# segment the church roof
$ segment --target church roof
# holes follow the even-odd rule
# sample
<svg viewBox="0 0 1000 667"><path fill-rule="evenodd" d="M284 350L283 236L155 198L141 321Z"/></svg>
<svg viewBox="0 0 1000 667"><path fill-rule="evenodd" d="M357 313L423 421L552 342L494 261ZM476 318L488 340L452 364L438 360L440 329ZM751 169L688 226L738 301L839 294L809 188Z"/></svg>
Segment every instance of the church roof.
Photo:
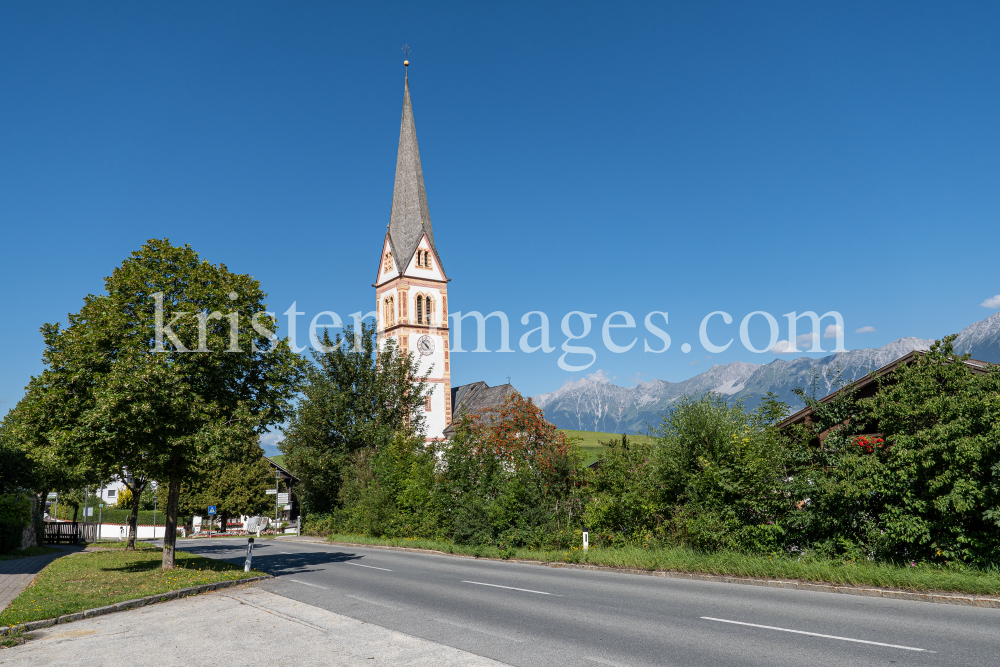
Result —
<svg viewBox="0 0 1000 667"><path fill-rule="evenodd" d="M451 388L453 420L445 430L444 435L449 438L453 436L455 432L454 422L463 414L473 415L481 409L499 406L503 404L507 396L518 392L512 385L508 384L491 387L482 381L472 383Z"/></svg>
<svg viewBox="0 0 1000 667"><path fill-rule="evenodd" d="M438 266L444 276L443 267L435 247L420 158L407 77L404 84L404 99L392 205L388 235L394 258L400 272L405 271L417 248L423 235L426 235Z"/></svg>

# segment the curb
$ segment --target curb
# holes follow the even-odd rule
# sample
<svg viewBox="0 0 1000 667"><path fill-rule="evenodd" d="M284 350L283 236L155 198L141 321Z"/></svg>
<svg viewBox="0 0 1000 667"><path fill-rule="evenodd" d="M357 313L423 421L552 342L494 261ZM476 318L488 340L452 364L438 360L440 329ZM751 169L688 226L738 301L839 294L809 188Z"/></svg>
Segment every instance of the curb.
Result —
<svg viewBox="0 0 1000 667"><path fill-rule="evenodd" d="M127 601L65 615L56 618L33 621L17 625L0 627L0 636L5 636L10 633L18 631L26 632L86 619L166 601L218 590L271 578L270 574L251 578L223 581L186 588Z"/></svg>
<svg viewBox="0 0 1000 667"><path fill-rule="evenodd" d="M560 568L577 569L701 581L842 594L932 603L1000 609L1000 598L969 595L963 596L929 592L920 593L894 589L868 588L856 586L815 583L798 580L771 580L746 577L667 571L655 571L607 566L514 559L507 560L449 553L437 550L354 543L325 541L317 537L316 542L346 546L372 548L442 555L454 557L497 561Z"/></svg>

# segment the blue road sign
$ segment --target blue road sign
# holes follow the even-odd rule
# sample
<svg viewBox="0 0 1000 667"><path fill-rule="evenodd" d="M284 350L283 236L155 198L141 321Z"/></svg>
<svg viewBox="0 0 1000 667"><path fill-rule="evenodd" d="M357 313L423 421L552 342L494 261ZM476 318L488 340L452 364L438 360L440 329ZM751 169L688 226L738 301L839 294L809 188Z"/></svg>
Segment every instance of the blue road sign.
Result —
<svg viewBox="0 0 1000 667"><path fill-rule="evenodd" d="M218 506L213 505L208 507L208 514L210 515L214 515L218 512L216 512L216 507Z"/></svg>

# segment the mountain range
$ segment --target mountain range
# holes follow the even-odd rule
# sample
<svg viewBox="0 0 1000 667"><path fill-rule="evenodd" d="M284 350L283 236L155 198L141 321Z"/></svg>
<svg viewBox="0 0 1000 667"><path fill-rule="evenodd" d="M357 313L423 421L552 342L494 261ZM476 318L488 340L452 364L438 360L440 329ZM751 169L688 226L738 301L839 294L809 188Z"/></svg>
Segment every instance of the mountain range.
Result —
<svg viewBox="0 0 1000 667"><path fill-rule="evenodd" d="M812 392L815 377L815 395L823 396L833 390L838 376L850 382L914 350L928 350L934 341L911 337L899 339L880 348L845 351L817 359L805 357L790 360L780 359L762 365L745 362L735 362L713 366L706 371L682 382L655 380L632 387L621 387L600 376L568 382L556 391L535 396L534 402L544 410L546 419L560 428L615 433L644 433L647 423L658 423L660 415L682 396L712 392L724 396L731 402L742 400L747 407L755 407L769 391L796 410L804 405L793 389L800 387ZM955 351L961 354L970 353L973 359L1000 363L1000 312L962 329L955 342Z"/></svg>

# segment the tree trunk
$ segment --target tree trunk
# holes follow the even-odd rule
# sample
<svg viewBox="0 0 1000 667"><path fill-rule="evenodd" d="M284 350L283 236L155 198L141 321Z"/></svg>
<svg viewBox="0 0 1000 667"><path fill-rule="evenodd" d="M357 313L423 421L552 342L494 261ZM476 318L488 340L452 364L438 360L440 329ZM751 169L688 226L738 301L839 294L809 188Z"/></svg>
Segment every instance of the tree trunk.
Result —
<svg viewBox="0 0 1000 667"><path fill-rule="evenodd" d="M176 539L180 486L180 480L171 476L168 483L168 492L162 564L163 569L169 570L174 568L174 555Z"/></svg>
<svg viewBox="0 0 1000 667"><path fill-rule="evenodd" d="M137 531L137 518L139 507L139 499L143 488L137 485L132 490L132 506L129 518L129 530L128 541L126 546L126 550L134 550L136 541Z"/></svg>
<svg viewBox="0 0 1000 667"><path fill-rule="evenodd" d="M220 516L220 526L219 533L227 533L227 527L229 515L228 511L224 510L223 511Z"/></svg>

